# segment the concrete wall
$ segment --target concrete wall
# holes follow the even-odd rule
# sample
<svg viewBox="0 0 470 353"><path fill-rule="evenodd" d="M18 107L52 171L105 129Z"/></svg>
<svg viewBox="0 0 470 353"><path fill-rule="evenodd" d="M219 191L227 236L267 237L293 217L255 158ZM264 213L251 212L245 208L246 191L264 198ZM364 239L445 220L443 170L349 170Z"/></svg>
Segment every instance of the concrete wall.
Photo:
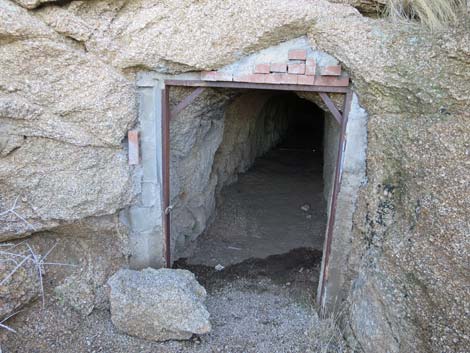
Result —
<svg viewBox="0 0 470 353"><path fill-rule="evenodd" d="M161 102L162 82L151 78L146 74L138 79L139 111L139 116L137 128L140 133L140 147L141 163L133 169L133 179L135 187L138 193L136 202L129 208L121 212L121 220L129 226L130 266L134 268L144 268L148 266L159 267L164 265L163 250L162 213L162 173L161 158L162 154L161 135L161 125L162 121L161 110Z"/></svg>
<svg viewBox="0 0 470 353"><path fill-rule="evenodd" d="M356 203L361 186L367 182L366 175L367 124L368 116L364 109L359 104L358 98L354 94L351 106L346 133L346 147L342 163L343 169L337 203L336 217L334 225L329 264L326 274L325 294L321 306L329 310L340 310L352 280L351 275L354 271L354 266L350 266L348 273L345 269L352 251L353 242L352 235L353 218L356 207ZM325 194L328 194L328 206L331 201L332 178L334 178L334 166L336 159L339 127L332 118L326 120L325 129L325 167L324 171L325 183ZM347 272L349 277L344 276ZM323 258L322 271L324 266Z"/></svg>

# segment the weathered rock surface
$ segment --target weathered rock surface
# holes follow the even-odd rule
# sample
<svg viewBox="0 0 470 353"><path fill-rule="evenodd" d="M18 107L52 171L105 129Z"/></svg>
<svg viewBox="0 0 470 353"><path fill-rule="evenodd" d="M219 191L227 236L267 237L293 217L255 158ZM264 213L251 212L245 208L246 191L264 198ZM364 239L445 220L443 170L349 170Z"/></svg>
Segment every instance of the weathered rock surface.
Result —
<svg viewBox="0 0 470 353"><path fill-rule="evenodd" d="M135 104L134 85L108 65L104 65L96 58L77 49L45 24L9 1L1 0L0 5L0 128L0 210L8 210L19 195L17 211L27 222L10 213L0 218L0 241L55 227L60 224L72 222L85 217L114 213L131 201L130 178L125 155L120 145L128 128L135 118Z"/></svg>
<svg viewBox="0 0 470 353"><path fill-rule="evenodd" d="M377 17L383 14L385 10L385 5L387 4L387 0L330 0L331 2L338 3L347 4L352 6L358 9L362 13L369 16L373 16Z"/></svg>
<svg viewBox="0 0 470 353"><path fill-rule="evenodd" d="M120 69L131 68L145 68L160 71L185 71L217 68L235 61L243 56L278 43L307 33L317 17L336 9L346 15L358 12L351 7L332 4L325 1L318 1L313 5L311 1L299 0L287 2L279 0L270 0L241 2L232 0L221 3L216 1L196 2L190 0L150 2L143 0L128 2L122 1L78 2L70 4L69 10L95 30L89 40L85 42L86 48Z"/></svg>
<svg viewBox="0 0 470 353"><path fill-rule="evenodd" d="M47 279L54 288L54 294L61 302L72 308L83 316L90 314L95 309L109 309L109 302L106 284L109 277L119 269L127 266L127 259L129 255L127 230L115 215L110 216L90 217L83 220L78 224L63 226L57 229L53 233L43 234L32 238L35 244L46 250L51 241L55 241L56 248L50 256L53 262L69 264L74 266L65 266L66 272L64 276L63 266L47 266Z"/></svg>
<svg viewBox="0 0 470 353"><path fill-rule="evenodd" d="M469 182L466 164L470 131L468 105L470 70L470 38L462 26L438 33L428 33L412 25L397 28L388 22L350 16L339 20L325 16L313 26L309 36L313 44L338 58L352 75L354 86L361 103L369 113L367 171L368 183L359 200L353 232L352 252L348 256L350 270L343 273L345 280L345 292L349 292L352 308L352 328L366 352L376 352L378 347L398 347L406 351L432 352L465 350L469 335L467 327L468 294L465 288L467 265L462 259L468 257L468 225L466 213L470 200L466 196ZM361 38L367 48L358 45L356 38ZM388 337L393 337L397 344L391 345ZM383 315L367 315L372 310Z"/></svg>
<svg viewBox="0 0 470 353"><path fill-rule="evenodd" d="M171 181L171 202L174 207L172 214L174 221L172 225L172 236L173 250L178 257L178 250L184 249L185 245L202 233L215 209L215 188L217 181L216 176L212 172L212 166L215 154L222 140L224 126L223 121L223 109L231 96L208 90L189 107L172 119L171 128L171 149L172 157L170 166L173 177ZM187 90L183 90L179 92L175 91L175 99L183 97Z"/></svg>
<svg viewBox="0 0 470 353"><path fill-rule="evenodd" d="M47 137L79 145L110 146L119 146L125 132L135 117L135 95L133 85L116 71L100 62L100 60L73 47L54 31L22 9L10 5L3 0L0 4L0 36L4 39L0 51L1 64L0 87L0 115L3 125L9 127L10 134Z"/></svg>
<svg viewBox="0 0 470 353"><path fill-rule="evenodd" d="M113 214L119 208L130 201L130 183L125 154L117 149L107 148L80 147L48 139L35 137L23 139L22 146L0 160L1 210L10 209L19 195L15 211L29 223L12 213L1 216L0 229L0 240L6 240L37 231L55 227L63 223L98 215Z"/></svg>
<svg viewBox="0 0 470 353"><path fill-rule="evenodd" d="M5 251L0 254L0 321L13 314L40 295L40 286L37 267L34 264L32 257L27 251L23 252L25 249L23 247L13 249L10 251Z"/></svg>
<svg viewBox="0 0 470 353"><path fill-rule="evenodd" d="M136 115L131 71L142 69L176 72L216 68L235 61L245 55L306 33L314 47L335 56L350 74L361 104L369 112L367 171L368 183L359 197L348 263L344 263L344 297L350 295L352 332L366 352L402 350L429 352L465 351L468 344L468 244L468 164L470 73L470 37L464 27L431 33L415 26L362 17L349 3L364 12L378 0L335 0L345 4L333 4L321 0L220 2L216 1L113 1L109 0L54 2L29 12L7 0L0 0L0 175L1 211L8 209L19 194L18 211L34 228L10 214L0 220L0 233L3 240L77 221L89 216L114 213L129 204L132 196L128 167L120 144ZM216 181L205 168L210 165L222 132L221 125L201 118L202 128L194 131L187 121L175 121L176 135L189 137L176 143L173 152L183 168L195 168L196 180L213 189ZM178 195L185 195L179 191L194 190L182 204L192 203L202 210L198 214L186 213L188 234L196 234L205 224L202 217L213 207L210 194L179 171L182 176L171 188ZM195 142L207 142L203 164L195 162L199 155L192 147ZM44 0L16 0L24 7L38 7ZM208 99L199 103L200 107L214 101ZM372 310L380 315L367 315Z"/></svg>
<svg viewBox="0 0 470 353"><path fill-rule="evenodd" d="M206 296L206 291L196 280L194 274L186 270L159 269L159 270L148 268L141 271L136 271L123 269L114 274L108 281L110 288L111 317L114 325L120 330L131 335L151 340L160 341L175 339L180 340L189 339L194 334L204 334L210 332L211 328L209 320L209 315L203 303Z"/></svg>

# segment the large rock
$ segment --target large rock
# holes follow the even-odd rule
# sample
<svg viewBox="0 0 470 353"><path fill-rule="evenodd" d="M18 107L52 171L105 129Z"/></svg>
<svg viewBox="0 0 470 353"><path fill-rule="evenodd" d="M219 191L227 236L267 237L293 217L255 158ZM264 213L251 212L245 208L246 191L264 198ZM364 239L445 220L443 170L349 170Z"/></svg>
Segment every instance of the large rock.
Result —
<svg viewBox="0 0 470 353"><path fill-rule="evenodd" d="M0 48L0 122L11 135L41 136L83 146L119 146L127 130L135 119L136 101L133 83L97 58L71 44L41 21L32 16L23 9L14 6L4 0L0 0L0 37L2 41Z"/></svg>
<svg viewBox="0 0 470 353"><path fill-rule="evenodd" d="M203 302L206 296L206 291L196 280L194 274L185 270L161 269L157 270L149 268L141 271L137 271L125 269L119 271L109 279L112 322L120 330L131 335L157 341L164 341L174 339L181 340L190 338L194 334L204 334L210 332L211 328L209 320L209 314L205 307Z"/></svg>
<svg viewBox="0 0 470 353"><path fill-rule="evenodd" d="M123 69L133 68L178 71L185 71L217 68L235 61L243 56L282 42L306 34L318 16L323 16L327 13L335 13L331 16L347 16L358 12L350 7L321 1L297 0L288 2L279 0L245 1L228 0L222 4L218 1L167 0L155 2L144 0L138 0L130 2L105 0L97 2L74 2L67 8L89 26L95 29L85 44L88 51L96 54L114 66ZM67 32L75 31L72 26Z"/></svg>
<svg viewBox="0 0 470 353"><path fill-rule="evenodd" d="M113 214L131 202L130 172L121 143L136 116L136 106L134 84L111 67L76 45L76 40L86 37L86 27L75 26L75 31L83 31L74 36L74 41L68 40L23 9L6 0L0 0L0 126L0 212L8 210L19 196L16 211L24 220L12 213L4 214L0 219L0 241L25 236L35 231L51 229L59 225L71 223L89 216ZM56 21L57 26L62 26L64 21Z"/></svg>
<svg viewBox="0 0 470 353"><path fill-rule="evenodd" d="M130 179L125 154L117 149L107 148L82 147L42 138L22 138L22 146L0 160L0 207L2 211L11 208L17 199L15 212L29 222L27 223L12 212L0 217L0 240L6 240L26 235L31 232L53 228L65 223L79 220L91 216L112 214L123 205L130 202Z"/></svg>
<svg viewBox="0 0 470 353"><path fill-rule="evenodd" d="M367 184L359 196L352 236L345 232L352 248L346 263L331 257L331 263L338 261L343 269L344 292L350 291L353 333L367 352L391 351L397 347L411 347L408 351L442 352L465 351L468 345L466 260L468 256L468 164L470 72L470 38L466 27L430 33L416 26L363 17L352 7L320 0L220 1L169 0L163 1L135 0L62 1L43 5L37 10L29 12L10 1L0 0L0 186L2 212L20 195L18 212L37 229L51 228L58 224L80 220L91 215L113 213L130 202L128 174L120 144L126 130L134 122L133 87L126 78L132 70L184 71L216 68L284 40L307 33L312 46L334 56L351 75L354 88L370 117L368 127ZM205 151L195 145L206 138L185 121L176 119L173 124L187 130L188 140L175 143L179 167L189 168L198 163L190 157L205 154L206 158L196 171L194 180L205 181L210 191L215 183L207 171L222 131L220 125L210 126L207 119L198 119L213 138ZM191 200L185 199L181 209L191 202L196 202L198 213L187 213L185 228L200 231L213 196L201 185L194 185L186 172L176 171L180 175L172 192L191 190ZM33 229L10 213L7 222L0 223L2 235L19 236ZM382 0L334 0L367 11ZM16 0L25 7L39 6L43 0ZM368 315L371 309L385 314Z"/></svg>
<svg viewBox="0 0 470 353"><path fill-rule="evenodd" d="M469 183L467 162L470 131L468 105L470 90L470 39L463 26L432 33L411 25L396 27L393 23L352 16L339 19L325 15L312 28L308 36L314 45L338 58L352 75L352 81L362 106L369 112L368 135L367 175L368 183L360 196L352 232L347 239L352 242L347 266L342 260L337 265L342 267L343 287L348 292L353 309L351 327L366 352L384 351L391 337L408 351L433 352L465 351L469 336L464 312L468 312L468 299L466 279L468 250L468 211L470 199L466 197ZM383 311L384 315L365 315L370 310ZM332 242L333 253L338 243ZM329 263L336 261L334 253Z"/></svg>

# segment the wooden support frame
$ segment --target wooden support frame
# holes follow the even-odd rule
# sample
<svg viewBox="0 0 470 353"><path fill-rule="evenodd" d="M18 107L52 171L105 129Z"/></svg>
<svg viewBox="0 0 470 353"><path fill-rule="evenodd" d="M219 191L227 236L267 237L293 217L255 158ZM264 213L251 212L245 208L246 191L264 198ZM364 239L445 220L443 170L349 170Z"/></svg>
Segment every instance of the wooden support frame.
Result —
<svg viewBox="0 0 470 353"><path fill-rule="evenodd" d="M319 92L319 94L323 101L326 105L338 123L339 124L341 125L343 117L330 98L327 93L323 92Z"/></svg>
<svg viewBox="0 0 470 353"><path fill-rule="evenodd" d="M324 263L322 268L320 294L317 299L318 305L322 303L328 278L328 268L336 218L337 199L340 189L346 143L346 131L353 93L350 87L318 86L279 84L266 84L234 82L191 80L165 80L165 88L162 92L162 115L163 119L162 126L162 170L163 195L162 199L164 243L164 254L166 267L171 268L171 253L170 214L171 210L170 199L170 123L171 117L179 113L198 97L206 87L263 90L290 91L317 92L340 126L340 132L332 195L324 248L323 259ZM170 113L169 106L169 96L171 87L196 87L196 89L186 97ZM342 114L337 108L327 93L339 93L344 95Z"/></svg>
<svg viewBox="0 0 470 353"><path fill-rule="evenodd" d="M205 87L197 87L194 91L184 98L171 112L170 118L176 115L183 110L197 98L205 89Z"/></svg>

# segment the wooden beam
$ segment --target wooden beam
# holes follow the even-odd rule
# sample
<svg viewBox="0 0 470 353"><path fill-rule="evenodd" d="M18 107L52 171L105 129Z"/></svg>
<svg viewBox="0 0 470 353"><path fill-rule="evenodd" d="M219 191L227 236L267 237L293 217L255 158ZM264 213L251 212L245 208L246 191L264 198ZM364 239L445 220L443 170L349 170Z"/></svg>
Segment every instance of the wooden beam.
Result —
<svg viewBox="0 0 470 353"><path fill-rule="evenodd" d="M191 80L165 80L165 85L170 86L199 87L225 88L244 89L260 89L265 90L288 91L320 92L337 93L347 93L349 89L347 86L320 86L310 85L288 84L276 84L256 83L252 83L228 81L213 81Z"/></svg>
<svg viewBox="0 0 470 353"><path fill-rule="evenodd" d="M330 98L327 93L323 92L320 92L319 94L323 101L326 105L330 111L333 115L336 121L341 125L342 121L343 120L342 115L336 107L333 102Z"/></svg>
<svg viewBox="0 0 470 353"><path fill-rule="evenodd" d="M194 91L183 99L171 112L170 119L175 116L180 112L183 110L197 98L205 89L205 87L197 87Z"/></svg>

